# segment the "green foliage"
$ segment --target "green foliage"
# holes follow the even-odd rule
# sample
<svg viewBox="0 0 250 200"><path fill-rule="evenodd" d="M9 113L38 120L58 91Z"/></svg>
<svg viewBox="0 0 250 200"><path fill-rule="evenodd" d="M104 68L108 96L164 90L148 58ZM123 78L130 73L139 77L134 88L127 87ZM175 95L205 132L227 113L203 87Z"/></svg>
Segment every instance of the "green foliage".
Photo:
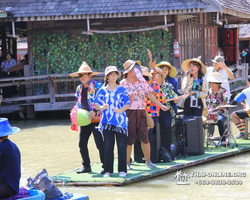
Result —
<svg viewBox="0 0 250 200"><path fill-rule="evenodd" d="M141 60L142 64L147 66L149 61L146 50L150 49L153 55L153 58L160 62L161 60L165 60L171 62L172 56L172 38L171 33L161 30L156 30L145 32L117 34L105 34L83 35L81 30L78 30L70 32L34 32L32 35L32 52L33 56L32 59L35 66L36 70L48 70L48 73L69 73L77 70L84 60L96 71L104 71L107 66L114 65L123 71L123 64L127 59L136 60Z"/></svg>

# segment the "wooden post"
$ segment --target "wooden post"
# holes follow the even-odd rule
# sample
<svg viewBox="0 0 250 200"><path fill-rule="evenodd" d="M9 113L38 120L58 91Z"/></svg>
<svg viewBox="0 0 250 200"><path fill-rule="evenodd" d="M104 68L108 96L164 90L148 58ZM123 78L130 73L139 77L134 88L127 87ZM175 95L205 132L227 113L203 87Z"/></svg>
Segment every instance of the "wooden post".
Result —
<svg viewBox="0 0 250 200"><path fill-rule="evenodd" d="M50 103L52 104L56 102L55 99L56 90L54 80L53 82L53 77L49 77L49 85L50 99Z"/></svg>
<svg viewBox="0 0 250 200"><path fill-rule="evenodd" d="M174 15L174 40L178 41L179 43L179 28L178 15ZM173 64L176 69L180 69L180 58L178 57L174 57L174 54L173 56ZM180 51L180 54L184 53Z"/></svg>
<svg viewBox="0 0 250 200"><path fill-rule="evenodd" d="M6 56L6 34L5 27L5 23L3 23L5 22L1 23L1 32L2 46L1 47L2 55L4 58L5 60Z"/></svg>
<svg viewBox="0 0 250 200"><path fill-rule="evenodd" d="M35 114L34 107L33 105L29 105L25 108L27 108L27 118L31 119L35 118ZM24 73L24 76L29 76L33 75L31 67L31 65L24 65L23 69ZM25 88L26 92L26 96L32 96L33 94L33 87L30 83L30 85L26 85ZM27 102L32 102L32 100L27 100Z"/></svg>
<svg viewBox="0 0 250 200"><path fill-rule="evenodd" d="M31 30L32 32L32 22L27 22L27 37L28 51L28 64L32 65L32 51L31 46L32 40L31 36L32 34Z"/></svg>

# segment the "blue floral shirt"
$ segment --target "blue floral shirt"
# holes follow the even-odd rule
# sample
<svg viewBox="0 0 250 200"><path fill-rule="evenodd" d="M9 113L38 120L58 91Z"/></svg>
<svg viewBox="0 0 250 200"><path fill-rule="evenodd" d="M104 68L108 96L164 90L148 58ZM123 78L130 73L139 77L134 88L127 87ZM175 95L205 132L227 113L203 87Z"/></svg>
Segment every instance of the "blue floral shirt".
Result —
<svg viewBox="0 0 250 200"><path fill-rule="evenodd" d="M8 63L6 60L2 61L1 65L1 69L2 68L4 72L7 72L8 69L16 65L16 63L15 59L10 59L10 60Z"/></svg>
<svg viewBox="0 0 250 200"><path fill-rule="evenodd" d="M119 86L116 90L112 91L109 91L106 87L102 87L98 92L95 99L95 104L103 105L108 103L109 107L105 110L101 111L102 112L101 116L101 120L99 125L99 129L102 134L104 128L128 135L128 118L125 111L121 113L117 113L113 112L114 108L118 108L119 109L126 105L131 105L130 99L126 89L122 86Z"/></svg>
<svg viewBox="0 0 250 200"><path fill-rule="evenodd" d="M93 80L90 80L87 86L88 88L88 97L87 99L90 110L93 110L94 108L94 103L96 95L98 91L102 86L103 84ZM77 87L75 96L78 100L77 99L77 104L78 108L82 108L81 102L82 94L81 96L82 90L83 85L82 84Z"/></svg>

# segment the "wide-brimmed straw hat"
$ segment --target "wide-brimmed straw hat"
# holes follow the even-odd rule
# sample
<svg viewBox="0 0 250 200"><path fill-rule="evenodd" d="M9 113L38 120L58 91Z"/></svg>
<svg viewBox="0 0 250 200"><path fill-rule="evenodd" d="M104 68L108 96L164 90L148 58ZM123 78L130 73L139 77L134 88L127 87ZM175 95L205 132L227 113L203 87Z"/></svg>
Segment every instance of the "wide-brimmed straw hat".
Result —
<svg viewBox="0 0 250 200"><path fill-rule="evenodd" d="M225 82L221 74L222 73L215 72L213 73L211 73L211 74L207 79L208 82L218 83L222 83Z"/></svg>
<svg viewBox="0 0 250 200"><path fill-rule="evenodd" d="M204 76L206 73L206 67L201 61L201 57L197 57L199 58L188 59L182 62L182 68L184 72L185 73L190 70L190 63L192 62L196 62L200 64L201 66L201 71L203 74Z"/></svg>
<svg viewBox="0 0 250 200"><path fill-rule="evenodd" d="M210 60L214 63L218 63L223 62L225 61L223 56L218 55L216 56L215 57L212 61L212 59Z"/></svg>
<svg viewBox="0 0 250 200"><path fill-rule="evenodd" d="M159 73L161 75L162 79L162 81L164 81L166 77L166 76L161 69L162 68L157 67L155 68L158 74ZM151 74L155 73L154 72L154 70L151 70Z"/></svg>
<svg viewBox="0 0 250 200"><path fill-rule="evenodd" d="M169 77L173 77L172 78L176 77L177 73L177 71L174 66L172 66L169 62L165 61L163 61L158 64L156 64L156 67L162 68L163 66L167 66L169 69L169 74L168 72Z"/></svg>
<svg viewBox="0 0 250 200"><path fill-rule="evenodd" d="M153 76L149 73L149 69L147 67L143 66L141 66L142 71L142 75L145 76L146 76L150 78Z"/></svg>
<svg viewBox="0 0 250 200"><path fill-rule="evenodd" d="M12 127L9 123L8 119L6 118L0 118L0 137L3 137L14 134L20 131L20 129L16 127Z"/></svg>
<svg viewBox="0 0 250 200"><path fill-rule="evenodd" d="M96 75L100 74L100 72L96 72L92 71L88 64L84 61L80 67L78 71L78 72L71 73L69 76L73 77L77 77L79 75L77 74L86 73L91 73L91 75Z"/></svg>
<svg viewBox="0 0 250 200"><path fill-rule="evenodd" d="M116 66L110 66L106 68L105 71L105 75L104 80L106 80L106 76L112 72L117 72L118 76L119 79L121 76L121 74L118 70Z"/></svg>
<svg viewBox="0 0 250 200"><path fill-rule="evenodd" d="M132 70L135 64L139 64L137 65L141 66L141 62L138 60L139 61L128 60L123 64L124 70L123 74L125 74Z"/></svg>

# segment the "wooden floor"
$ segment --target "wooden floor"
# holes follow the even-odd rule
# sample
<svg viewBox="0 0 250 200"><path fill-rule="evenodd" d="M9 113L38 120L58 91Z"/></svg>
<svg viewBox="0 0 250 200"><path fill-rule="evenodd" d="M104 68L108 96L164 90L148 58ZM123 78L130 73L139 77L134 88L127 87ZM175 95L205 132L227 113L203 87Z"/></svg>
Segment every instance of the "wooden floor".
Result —
<svg viewBox="0 0 250 200"><path fill-rule="evenodd" d="M237 141L239 145L232 148L232 146L227 147L219 147L217 148L214 146L205 147L205 152L203 155L184 157L179 158L173 162L167 163L157 163L157 168L153 169L147 168L144 163L140 163L132 162L131 165L132 170L128 170L128 175L124 178L119 178L117 170L117 159L115 159L114 166L114 172L110 178L104 178L100 173L102 169L102 164L100 163L92 165L92 173L76 174L77 169L64 173L52 176L52 180L58 185L74 186L95 185L103 186L108 185L120 186L125 185L144 180L149 179L162 175L189 167L204 163L211 162L215 160L223 159L223 158L234 155L250 151L250 140L238 139Z"/></svg>

